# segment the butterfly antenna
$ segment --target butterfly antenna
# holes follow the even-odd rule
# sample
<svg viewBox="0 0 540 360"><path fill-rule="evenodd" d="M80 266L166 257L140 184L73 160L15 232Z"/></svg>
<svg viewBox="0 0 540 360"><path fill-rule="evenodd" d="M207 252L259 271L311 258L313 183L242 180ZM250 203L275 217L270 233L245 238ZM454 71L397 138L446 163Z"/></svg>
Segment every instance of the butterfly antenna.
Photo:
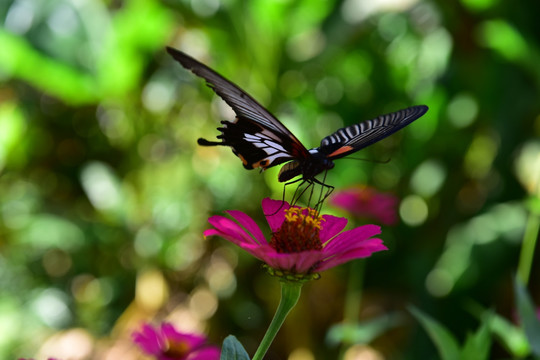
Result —
<svg viewBox="0 0 540 360"><path fill-rule="evenodd" d="M386 164L390 162L391 160L391 158L389 158L385 160L377 160L364 158L350 157L351 156L343 158L345 160L352 160L363 161L373 163L382 164Z"/></svg>

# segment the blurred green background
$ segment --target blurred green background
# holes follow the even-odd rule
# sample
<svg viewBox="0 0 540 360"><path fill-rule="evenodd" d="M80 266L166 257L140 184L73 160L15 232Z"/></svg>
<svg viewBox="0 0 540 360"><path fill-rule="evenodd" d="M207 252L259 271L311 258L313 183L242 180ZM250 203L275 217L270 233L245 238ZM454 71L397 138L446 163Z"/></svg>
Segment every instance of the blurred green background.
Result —
<svg viewBox="0 0 540 360"><path fill-rule="evenodd" d="M266 275L258 262L219 238L202 239L208 217L228 209L242 210L264 223L259 203L264 196L281 199L282 185L277 182L277 168L261 174L246 171L228 148L198 148L196 138L214 139L220 119L233 119L227 106L198 78L175 63L163 49L168 45L186 52L232 80L265 105L310 148L335 129L415 104L428 104L430 112L406 129L355 155L371 161L339 160L326 181L340 189L363 183L399 196L400 224L383 228L382 237L390 250L367 260L360 319L402 312L405 320L361 348L359 359L434 359L438 352L423 329L405 311L411 303L448 327L461 340L479 324L471 308L480 305L515 321L512 279L517 269L524 230L534 198L538 200L540 168L540 3L493 0L432 1L398 0L275 0L191 0L171 1L9 0L0 2L0 316L0 358L53 356L63 359L141 359L129 336L143 321L168 319L182 329L206 331L214 344L233 332L252 355L278 303L278 281ZM322 279L306 285L300 303L283 328L266 359L335 359L340 349L324 340L329 327L341 321L348 266L322 273ZM540 302L538 266L533 266L528 291ZM512 358L497 341L491 349L492 358Z"/></svg>

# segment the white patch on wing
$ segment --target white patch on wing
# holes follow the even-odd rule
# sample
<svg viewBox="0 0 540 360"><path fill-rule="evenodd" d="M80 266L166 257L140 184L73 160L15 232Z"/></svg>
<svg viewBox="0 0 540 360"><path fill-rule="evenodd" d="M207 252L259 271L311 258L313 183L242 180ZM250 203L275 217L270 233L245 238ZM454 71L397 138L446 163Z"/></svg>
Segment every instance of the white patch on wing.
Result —
<svg viewBox="0 0 540 360"><path fill-rule="evenodd" d="M250 143L266 152L269 156L277 153L281 153L285 155L289 155L282 145L272 140L274 139L270 137L263 133L258 133L254 134L244 133L244 139Z"/></svg>
<svg viewBox="0 0 540 360"><path fill-rule="evenodd" d="M275 160L281 157L282 157L278 152L277 154L266 157L267 158L263 159L268 161L268 164L272 164Z"/></svg>
<svg viewBox="0 0 540 360"><path fill-rule="evenodd" d="M275 153L279 151L277 149L269 148L263 148L264 151L269 155L275 154Z"/></svg>
<svg viewBox="0 0 540 360"><path fill-rule="evenodd" d="M259 141L261 137L259 136L247 133L244 133L244 139L250 142L254 142Z"/></svg>

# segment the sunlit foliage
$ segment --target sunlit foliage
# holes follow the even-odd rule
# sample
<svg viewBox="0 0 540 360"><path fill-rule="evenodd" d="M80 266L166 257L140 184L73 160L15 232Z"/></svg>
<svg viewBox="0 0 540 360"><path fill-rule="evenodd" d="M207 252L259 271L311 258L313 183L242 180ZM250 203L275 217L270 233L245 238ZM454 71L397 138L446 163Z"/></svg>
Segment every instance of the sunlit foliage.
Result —
<svg viewBox="0 0 540 360"><path fill-rule="evenodd" d="M339 159L326 181L339 189L362 183L399 196L400 225L383 228L382 237L390 250L366 263L360 314L362 320L405 311L410 303L438 320L462 338L479 324L471 303L493 309L513 322L515 310L511 284L521 255L529 258L534 267L529 280L532 298L540 305L538 266L534 264L534 245L519 255L526 225L540 216L540 60L539 1L514 3L494 0L433 1L301 0L135 0L131 1L9 0L0 2L0 324L0 358L139 359L129 334L145 321L167 319L186 331L206 332L215 344L233 332L251 354L256 348L277 301L280 289L255 261L218 238L203 238L209 216L237 208L263 221L259 210L262 197L282 198L283 187L277 181L277 168L261 174L246 171L229 149L197 147L197 137L213 138L220 120L233 118L230 109L199 79L180 67L164 51L166 45L181 49L234 81L269 109L307 145L315 148L322 137L340 127L414 104L428 104L430 112L403 131L360 152L355 159ZM299 305L289 317L267 359L335 359L340 349L323 341L329 328L342 320L347 267L331 270L319 280L306 286ZM408 316L348 350L359 358L420 359L436 357L436 350L414 320ZM510 358L508 347L496 346L490 351L494 358Z"/></svg>

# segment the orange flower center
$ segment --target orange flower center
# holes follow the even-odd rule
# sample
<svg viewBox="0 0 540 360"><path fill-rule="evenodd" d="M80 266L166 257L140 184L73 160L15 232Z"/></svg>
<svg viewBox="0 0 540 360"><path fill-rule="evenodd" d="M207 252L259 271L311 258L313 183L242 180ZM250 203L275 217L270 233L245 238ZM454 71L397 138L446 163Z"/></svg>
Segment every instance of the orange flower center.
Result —
<svg viewBox="0 0 540 360"><path fill-rule="evenodd" d="M310 208L290 208L285 211L285 220L279 229L273 233L269 244L279 253L294 253L309 250L322 250L323 246L320 239L319 234L321 228L321 224L324 219L320 216L318 212Z"/></svg>
<svg viewBox="0 0 540 360"><path fill-rule="evenodd" d="M191 350L189 344L185 342L181 341L171 341L170 338L167 342L167 348L163 353L163 355L175 359L183 359L185 355L187 355L190 351Z"/></svg>

